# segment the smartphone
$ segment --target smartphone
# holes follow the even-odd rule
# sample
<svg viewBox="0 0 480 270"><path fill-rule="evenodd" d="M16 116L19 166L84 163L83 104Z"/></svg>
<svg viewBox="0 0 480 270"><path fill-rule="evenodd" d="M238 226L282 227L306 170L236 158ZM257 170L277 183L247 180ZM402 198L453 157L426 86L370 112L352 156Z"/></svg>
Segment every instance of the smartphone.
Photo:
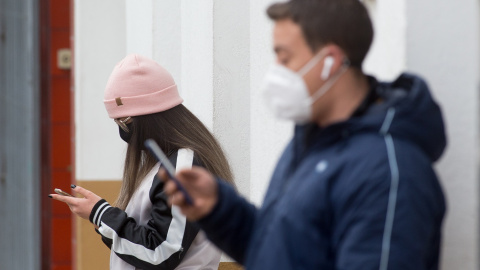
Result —
<svg viewBox="0 0 480 270"><path fill-rule="evenodd" d="M183 193L186 203L190 205L193 205L193 200L186 190L175 176L175 169L167 157L157 144L153 139L147 139L144 143L145 147L153 154L160 163L160 166L163 167L166 171L170 179L172 179L176 185L177 189L181 191Z"/></svg>
<svg viewBox="0 0 480 270"><path fill-rule="evenodd" d="M66 192L65 192L62 190L58 188L54 188L56 189L54 191L58 194L63 196L67 196L74 197L74 196Z"/></svg>

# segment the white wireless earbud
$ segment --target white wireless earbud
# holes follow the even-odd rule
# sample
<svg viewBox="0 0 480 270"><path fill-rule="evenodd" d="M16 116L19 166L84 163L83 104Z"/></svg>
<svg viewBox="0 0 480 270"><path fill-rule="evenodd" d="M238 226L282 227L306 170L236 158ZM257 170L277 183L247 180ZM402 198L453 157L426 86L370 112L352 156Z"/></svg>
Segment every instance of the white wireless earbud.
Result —
<svg viewBox="0 0 480 270"><path fill-rule="evenodd" d="M326 80L328 79L330 75L331 69L334 63L334 58L331 56L327 56L324 61L324 66L321 74L321 78L322 80Z"/></svg>

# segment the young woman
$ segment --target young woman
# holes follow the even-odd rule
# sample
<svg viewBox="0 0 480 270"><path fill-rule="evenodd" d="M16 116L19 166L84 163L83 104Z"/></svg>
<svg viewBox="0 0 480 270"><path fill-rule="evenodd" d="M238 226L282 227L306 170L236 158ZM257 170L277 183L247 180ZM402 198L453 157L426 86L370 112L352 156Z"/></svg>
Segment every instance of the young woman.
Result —
<svg viewBox="0 0 480 270"><path fill-rule="evenodd" d="M66 202L74 213L84 218L88 218L95 226L103 241L111 250L110 269L218 269L221 253L206 238L196 225L188 222L175 205L170 208L163 190L163 183L156 176L160 166L156 160L144 147L145 139L154 139L160 147L165 152L176 169L189 168L193 165L202 166L214 174L233 184L230 167L219 144L203 124L183 105L175 83L170 74L153 60L137 55L129 55L115 67L106 86L104 103L109 115L118 124L120 136L128 145L125 159L123 180L120 193L114 208L107 202L91 192L79 187L72 186L73 190L81 194L84 198L65 197L51 194L53 198Z"/></svg>

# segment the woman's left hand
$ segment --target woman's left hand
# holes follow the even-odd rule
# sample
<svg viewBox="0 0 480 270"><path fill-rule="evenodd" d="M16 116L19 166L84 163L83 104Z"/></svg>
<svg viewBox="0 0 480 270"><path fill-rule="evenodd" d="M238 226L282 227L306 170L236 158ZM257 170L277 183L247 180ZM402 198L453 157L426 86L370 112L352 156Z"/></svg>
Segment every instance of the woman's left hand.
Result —
<svg viewBox="0 0 480 270"><path fill-rule="evenodd" d="M50 194L51 198L65 203L69 206L71 211L75 214L84 219L88 220L91 212L96 203L102 198L92 192L83 188L79 186L72 186L72 190L84 196L84 198L73 197L60 195L56 194Z"/></svg>

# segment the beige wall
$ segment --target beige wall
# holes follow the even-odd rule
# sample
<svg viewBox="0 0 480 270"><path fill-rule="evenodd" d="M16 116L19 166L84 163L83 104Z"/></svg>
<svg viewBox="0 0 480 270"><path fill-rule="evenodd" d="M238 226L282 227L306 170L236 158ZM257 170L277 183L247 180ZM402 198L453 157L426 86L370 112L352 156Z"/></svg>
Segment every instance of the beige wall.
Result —
<svg viewBox="0 0 480 270"><path fill-rule="evenodd" d="M109 264L110 250L104 244L101 239L101 236L95 232L93 224L87 220L76 217L76 235L77 245L76 252L77 270L92 270L109 269ZM114 202L120 189L121 181L94 181L90 180L88 181L77 181L77 185L90 190L105 199L111 203Z"/></svg>

